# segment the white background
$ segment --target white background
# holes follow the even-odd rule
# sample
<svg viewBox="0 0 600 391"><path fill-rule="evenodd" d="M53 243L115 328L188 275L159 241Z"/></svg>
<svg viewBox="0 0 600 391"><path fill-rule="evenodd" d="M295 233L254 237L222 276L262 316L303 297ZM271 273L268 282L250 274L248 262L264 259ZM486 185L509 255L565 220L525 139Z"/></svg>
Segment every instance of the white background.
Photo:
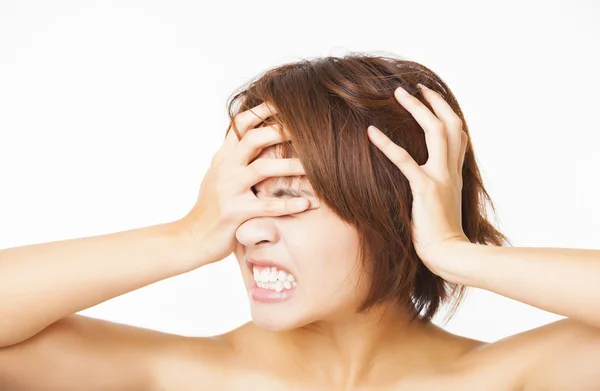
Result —
<svg viewBox="0 0 600 391"><path fill-rule="evenodd" d="M441 76L455 93L465 114L484 181L498 209L498 225L517 246L600 248L600 212L598 111L600 84L598 4L591 1L499 1L359 2L286 2L234 1L206 3L198 1L0 1L0 248L108 233L171 221L181 217L193 206L201 180L228 124L224 105L231 92L261 72L284 63L317 56L342 55L350 51L391 54L423 63ZM220 334L250 320L247 298L234 256L223 261L146 287L81 312L90 316L175 333L203 336ZM489 342L563 318L495 294L472 288L465 304L444 328L455 333Z"/></svg>

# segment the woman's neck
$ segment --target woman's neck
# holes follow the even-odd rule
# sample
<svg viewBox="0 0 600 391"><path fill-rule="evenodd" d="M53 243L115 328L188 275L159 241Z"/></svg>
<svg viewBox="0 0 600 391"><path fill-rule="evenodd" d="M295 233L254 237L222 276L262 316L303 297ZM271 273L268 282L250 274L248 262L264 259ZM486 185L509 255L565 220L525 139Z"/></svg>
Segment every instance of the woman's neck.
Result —
<svg viewBox="0 0 600 391"><path fill-rule="evenodd" d="M384 363L396 362L407 368L415 364L425 362L432 353L429 349L424 349L427 342L432 340L434 335L439 335L439 328L429 322L423 322L418 319L410 323L408 313L395 307L387 308L372 312L368 315L349 315L344 318L338 318L334 321L319 321L297 329L271 334L278 348L291 358L298 357L296 361L304 373L314 375L328 384L339 386L357 385L377 376L382 369L389 370Z"/></svg>

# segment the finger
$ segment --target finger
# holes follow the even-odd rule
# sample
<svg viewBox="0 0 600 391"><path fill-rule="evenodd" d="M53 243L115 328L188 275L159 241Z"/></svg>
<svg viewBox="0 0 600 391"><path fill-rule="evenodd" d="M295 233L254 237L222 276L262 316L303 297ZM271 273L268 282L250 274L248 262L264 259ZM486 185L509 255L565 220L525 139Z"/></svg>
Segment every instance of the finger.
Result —
<svg viewBox="0 0 600 391"><path fill-rule="evenodd" d="M255 127L272 115L277 114L276 108L271 104L267 102L264 102L250 109L237 114L234 118L234 122L237 128L240 133L240 137L243 138L245 133L249 130ZM225 139L222 149L223 149L227 152L231 151L240 140L235 133L232 127L230 127Z"/></svg>
<svg viewBox="0 0 600 391"><path fill-rule="evenodd" d="M211 165L214 164L219 163L224 160L231 155L231 151L235 146L239 142L236 135L234 131L230 129L227 133L224 141L222 145L212 158Z"/></svg>
<svg viewBox="0 0 600 391"><path fill-rule="evenodd" d="M436 115L444 124L447 136L447 143L448 159L447 163L449 168L456 167L461 151L461 138L463 123L460 117L456 114L452 108L439 93L421 84L417 84L419 85L424 96L430 104Z"/></svg>
<svg viewBox="0 0 600 391"><path fill-rule="evenodd" d="M307 210L310 206L310 202L308 199L301 197L293 197L295 198L283 199L268 198L262 199L257 199L250 204L253 205L249 208L249 212L254 216L278 216L297 213Z"/></svg>
<svg viewBox="0 0 600 391"><path fill-rule="evenodd" d="M461 133L461 141L460 154L458 159L457 170L459 174L459 175L462 179L462 170L467 147L469 138L467 133L463 130Z"/></svg>
<svg viewBox="0 0 600 391"><path fill-rule="evenodd" d="M225 155L226 155L236 146L239 141L239 140L236 134L232 128L230 127L227 132L226 136L222 145L218 153Z"/></svg>
<svg viewBox="0 0 600 391"><path fill-rule="evenodd" d="M409 111L424 130L429 157L428 162L439 170L448 170L447 161L447 145L446 134L444 129L444 125L419 99L405 91L399 86L395 91L395 97L407 111Z"/></svg>
<svg viewBox="0 0 600 391"><path fill-rule="evenodd" d="M289 137L283 134L278 129L278 125L272 125L251 129L235 147L231 154L232 164L248 165L250 161L260 154L263 149L269 146L289 140Z"/></svg>
<svg viewBox="0 0 600 391"><path fill-rule="evenodd" d="M386 135L374 126L369 126L368 131L369 136L373 143L397 166L406 177L414 190L422 189L423 182L426 178L426 175L418 164L410 155L407 151L391 141Z"/></svg>
<svg viewBox="0 0 600 391"><path fill-rule="evenodd" d="M244 189L247 189L264 180L270 177L281 176L298 176L305 175L304 167L302 165L299 159L295 158L283 159L285 158L258 158L246 167L246 170L242 171L242 176L241 183Z"/></svg>

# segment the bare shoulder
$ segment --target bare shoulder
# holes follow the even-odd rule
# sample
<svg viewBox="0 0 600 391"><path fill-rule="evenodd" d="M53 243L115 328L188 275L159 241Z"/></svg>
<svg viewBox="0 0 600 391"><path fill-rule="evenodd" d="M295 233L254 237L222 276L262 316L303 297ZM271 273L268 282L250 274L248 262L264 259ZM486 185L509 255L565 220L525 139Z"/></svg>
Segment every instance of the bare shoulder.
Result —
<svg viewBox="0 0 600 391"><path fill-rule="evenodd" d="M82 389L83 384L86 390L149 390L160 389L163 374L169 369L169 363L175 362L188 351L190 338L132 326L76 315L71 315L51 325L33 337L18 344L0 349L0 389L29 390L27 391L58 389L65 391ZM222 342L209 338L193 338L193 344L204 358L221 351ZM194 371L199 374L204 372L201 365Z"/></svg>
<svg viewBox="0 0 600 391"><path fill-rule="evenodd" d="M600 391L599 367L593 362L600 362L600 331L573 319L566 318L552 323L507 337L492 343L474 343L473 348L466 352L456 364L457 371L465 381L465 386L475 389L484 389L492 391L531 391L542 390L546 391L574 389L581 391Z"/></svg>
<svg viewBox="0 0 600 391"><path fill-rule="evenodd" d="M546 391L576 389L580 391L600 391L600 380L595 362L600 362L600 331L571 319L565 319L490 343L446 333L436 344L445 348L428 347L437 351L438 368L443 368L446 363L453 363L445 370L431 371L431 379L414 379L414 390L423 389L507 391ZM211 338L180 338L168 344L169 349L161 349L159 365L156 369L161 390L191 390L201 386L211 389L236 389L250 383L267 388L282 388L298 375L275 357L259 353L264 347L264 339L260 330L249 323L228 333Z"/></svg>
<svg viewBox="0 0 600 391"><path fill-rule="evenodd" d="M180 342L173 347L168 355L163 354L160 367L160 390L194 391L200 389L231 390L236 389L247 389L250 383L250 389L289 389L290 382L294 383L297 374L294 369L286 365L287 361L282 359L287 353L268 345L265 331L256 326L251 321L233 330L211 338L186 338L184 345Z"/></svg>
<svg viewBox="0 0 600 391"><path fill-rule="evenodd" d="M239 355L236 337L241 328L224 334L211 337L188 337L176 336L167 346L160 349L154 368L155 378L158 390L177 390L181 391L203 389L229 389L230 379L235 378Z"/></svg>

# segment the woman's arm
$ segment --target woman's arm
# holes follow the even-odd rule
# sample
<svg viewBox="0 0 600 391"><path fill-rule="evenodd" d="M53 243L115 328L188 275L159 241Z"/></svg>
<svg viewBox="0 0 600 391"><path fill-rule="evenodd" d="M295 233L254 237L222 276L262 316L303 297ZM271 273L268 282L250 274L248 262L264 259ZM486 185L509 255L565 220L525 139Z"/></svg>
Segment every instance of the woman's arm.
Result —
<svg viewBox="0 0 600 391"><path fill-rule="evenodd" d="M521 369L522 390L597 390L600 383L600 374L596 364L600 358L600 250L546 248L523 248L490 246L471 243L462 228L462 176L465 153L468 146L468 136L462 128L462 121L439 93L422 86L423 95L431 105L435 115L418 99L399 88L394 96L415 118L424 129L429 155L428 161L420 167L407 151L393 142L382 132L373 127L369 128L369 138L402 172L410 183L412 195L412 233L416 251L423 262L432 272L451 282L485 289L548 311L563 315L569 318L526 332L503 343L512 346L506 354L519 353L531 363Z"/></svg>
<svg viewBox="0 0 600 391"><path fill-rule="evenodd" d="M268 104L264 103L236 115L235 122L243 137L240 141L234 131L229 133L204 176L195 205L183 218L175 222L104 235L17 247L0 251L0 389L59 391L162 390L169 388L178 375L172 373L176 360L187 357L191 342L186 338L85 317L74 313L154 282L192 270L227 257L234 249L237 242L235 232L244 221L259 216L278 216L302 212L308 208L318 208L305 200L298 205L297 199L267 200L254 197L252 186L268 177L305 175L304 170L298 158L282 159L254 158L266 146L290 140L274 127L253 128L275 111ZM220 340L196 338L194 348L195 376L202 382L222 381L222 377L216 374L214 365L230 355L229 344Z"/></svg>
<svg viewBox="0 0 600 391"><path fill-rule="evenodd" d="M176 223L169 223L98 236L29 245L0 250L0 347L12 345L28 339L59 319L160 280L186 272L201 265L192 265L189 259L189 245L187 236L180 234Z"/></svg>
<svg viewBox="0 0 600 391"><path fill-rule="evenodd" d="M450 281L487 290L568 318L529 330L507 340L502 344L513 344L512 353L530 357L530 364L522 369L522 390L597 390L600 383L599 359L600 355L600 251L580 249L489 246L457 241L454 245L446 247L445 255L438 257L435 263L440 276Z"/></svg>
<svg viewBox="0 0 600 391"><path fill-rule="evenodd" d="M462 229L462 174L465 154L468 147L468 136L464 130L462 120L438 93L424 86L419 85L424 96L430 104L435 114L418 99L399 87L395 92L396 98L414 117L424 129L429 155L428 161L422 166L418 165L406 150L392 142L384 133L371 125L368 130L371 141L400 169L410 183L413 198L412 209L412 232L416 252L427 267L434 273L451 282L482 288L545 310L576 319L600 329L600 250L545 248L524 248L489 246L470 242Z"/></svg>
<svg viewBox="0 0 600 391"><path fill-rule="evenodd" d="M484 289L539 308L547 311L578 320L600 329L600 250L557 248L511 247L490 246L466 242L457 241L453 247L446 249L443 260L433 260L436 265L444 265L438 270L443 278L452 282Z"/></svg>
<svg viewBox="0 0 600 391"><path fill-rule="evenodd" d="M169 223L98 236L24 246L0 250L0 348L24 341L59 319L160 280L190 271L203 265L223 259L233 251L236 241L235 232L241 223L257 216L275 216L291 214L318 207L309 203L306 199L262 200L255 197L251 187L268 177L306 175L299 159L254 159L266 146L289 141L289 137L273 126L255 128L266 118L276 113L275 108L265 102L238 114L234 120L243 137L240 141L235 132L229 132L222 146L211 160L211 165L204 176L195 205L182 219Z"/></svg>

